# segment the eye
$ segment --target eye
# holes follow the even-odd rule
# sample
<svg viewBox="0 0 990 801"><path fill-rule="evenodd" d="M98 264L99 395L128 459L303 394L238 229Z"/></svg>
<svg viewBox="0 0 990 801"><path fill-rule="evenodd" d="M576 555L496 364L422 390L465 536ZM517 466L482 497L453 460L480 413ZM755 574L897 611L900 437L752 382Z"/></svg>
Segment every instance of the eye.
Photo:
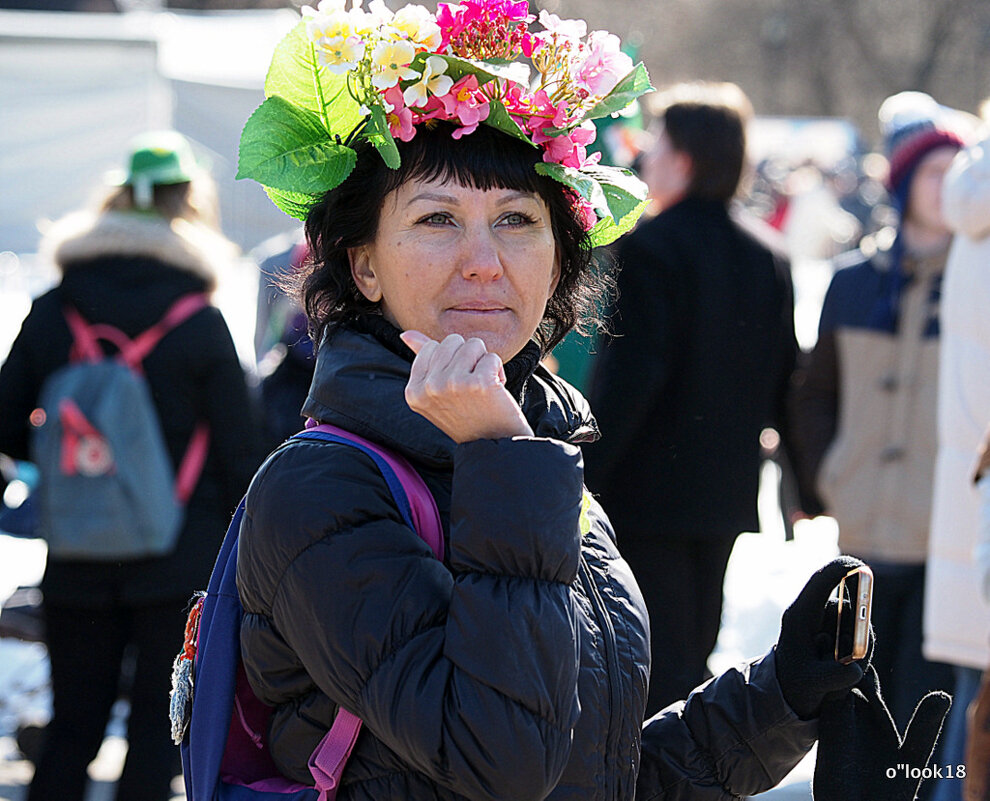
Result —
<svg viewBox="0 0 990 801"><path fill-rule="evenodd" d="M434 212L420 218L416 223L434 226L444 226L452 223L452 218L450 214L446 212Z"/></svg>
<svg viewBox="0 0 990 801"><path fill-rule="evenodd" d="M522 212L508 212L499 221L499 225L505 225L511 227L515 227L529 225L533 224L535 221L532 217Z"/></svg>

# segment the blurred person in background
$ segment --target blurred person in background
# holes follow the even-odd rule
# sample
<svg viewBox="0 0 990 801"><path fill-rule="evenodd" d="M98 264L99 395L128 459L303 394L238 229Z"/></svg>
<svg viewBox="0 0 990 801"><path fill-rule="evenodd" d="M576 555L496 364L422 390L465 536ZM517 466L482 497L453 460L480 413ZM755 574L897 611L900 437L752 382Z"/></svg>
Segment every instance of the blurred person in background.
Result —
<svg viewBox="0 0 990 801"><path fill-rule="evenodd" d="M976 696L971 703L966 713L964 762L967 767L967 774L963 783L963 798L967 801L990 801L990 670L984 670ZM973 477L979 496L977 540L974 552L981 594L984 607L990 606L990 427L988 427L980 445L978 463Z"/></svg>
<svg viewBox="0 0 990 801"><path fill-rule="evenodd" d="M729 211L743 172L746 125L753 111L747 98L735 84L680 84L656 98L660 132L652 149L642 160L642 175L660 212L618 243L618 294L609 311L611 331L594 366L590 398L603 438L585 447L587 484L611 512L620 550L634 571L650 611L652 672L647 713L651 714L687 694L708 676L707 660L716 643L721 617L724 573L738 533L758 529L757 499L761 459L760 431L777 423L796 354L792 293L788 265L735 220Z"/></svg>
<svg viewBox="0 0 990 801"><path fill-rule="evenodd" d="M41 586L51 668L53 711L28 797L32 801L80 801L84 798L88 764L97 756L113 704L123 689L129 697L128 750L117 792L117 801L165 801L180 764L167 726L172 656L183 635L184 609L192 593L205 586L226 525L259 460L254 421L245 380L227 325L217 308L206 304L169 330L142 364L173 469L178 469L196 428L204 423L210 435L202 469L184 509L184 517L173 553L130 561L90 561L49 556ZM173 131L147 133L133 142L127 175L92 209L80 210L51 226L40 248L61 270L60 284L34 301L0 372L0 451L18 459L29 459L33 417L45 379L68 364L75 341L66 316L73 309L92 326L113 326L131 339L153 327L179 299L197 294L208 296L215 287L215 269L235 254L234 246L219 233L215 188L210 177L197 162L188 141ZM121 688L122 664L131 659L134 665L132 686Z"/></svg>
<svg viewBox="0 0 990 801"><path fill-rule="evenodd" d="M315 366L314 346L307 332L307 319L302 307L287 293L287 285L304 266L310 254L301 229L286 235L279 235L263 242L251 253L259 267L259 289L255 339L255 350L258 355L259 396L263 432L269 450L302 429L304 421L301 411L311 383Z"/></svg>
<svg viewBox="0 0 990 801"><path fill-rule="evenodd" d="M952 665L955 676L955 700L944 734L941 762L956 765L964 763L967 709L977 693L982 672L990 663L990 607L981 597L981 579L974 555L980 523L980 494L973 482L974 445L982 439L990 410L990 185L990 137L956 154L942 188L943 215L954 235L945 270L940 311L941 335L937 412L938 444L924 603L924 653L927 658ZM962 782L941 780L932 797L936 801L961 801Z"/></svg>
<svg viewBox="0 0 990 801"><path fill-rule="evenodd" d="M830 514L838 521L841 552L867 560L876 576L872 619L879 635L874 659L893 717L900 727L909 721L918 695L935 688L951 690L953 677L947 665L929 662L921 655L922 615L936 442L935 412L939 346L939 293L951 236L942 214L940 198L943 177L963 142L944 109L926 94L907 92L886 99L879 112L889 165L888 188L901 219L890 249L868 253L861 249L840 256L821 311L818 339L795 390L792 441L805 512Z"/></svg>

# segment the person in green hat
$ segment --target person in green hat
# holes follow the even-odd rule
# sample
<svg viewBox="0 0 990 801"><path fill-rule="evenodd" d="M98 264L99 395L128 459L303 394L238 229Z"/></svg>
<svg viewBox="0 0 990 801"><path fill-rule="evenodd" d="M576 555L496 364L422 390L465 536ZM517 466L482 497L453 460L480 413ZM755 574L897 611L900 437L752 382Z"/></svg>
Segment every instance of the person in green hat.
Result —
<svg viewBox="0 0 990 801"><path fill-rule="evenodd" d="M131 143L124 170L107 178L110 185L96 208L80 210L53 224L41 242L41 252L61 270L61 283L34 301L0 373L0 451L18 459L29 459L43 390L50 378L75 360L76 336L67 319L82 319L90 330L115 339L114 345L99 341L103 354L116 354L121 345L154 327L168 311L190 302L184 322L172 325L141 363L164 444L165 455L177 476L193 450L194 431L206 431L207 445L198 447L200 466L186 483L174 548L160 555L127 560L61 555L50 545L42 584L53 697L53 718L47 727L28 798L34 800L83 801L88 766L100 748L113 703L122 692L129 698L128 752L116 796L119 801L166 801L179 764L167 723L171 657L183 633L184 608L191 594L205 584L222 532L258 461L245 379L225 320L209 300L218 267L236 253L233 244L219 233L215 187L206 169L197 161L190 143L175 131L145 133ZM101 460L83 461L88 449L77 441L78 472L96 472ZM127 469L120 448L111 454L117 474ZM54 488L58 470L41 475ZM86 512L63 494L80 518Z"/></svg>

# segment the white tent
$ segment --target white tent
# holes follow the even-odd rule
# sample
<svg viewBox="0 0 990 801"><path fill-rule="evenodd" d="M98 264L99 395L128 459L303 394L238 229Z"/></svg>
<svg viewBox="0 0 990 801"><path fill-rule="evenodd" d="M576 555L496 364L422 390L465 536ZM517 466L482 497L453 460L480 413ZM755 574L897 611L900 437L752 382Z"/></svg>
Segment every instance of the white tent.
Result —
<svg viewBox="0 0 990 801"><path fill-rule="evenodd" d="M173 127L191 138L211 163L220 192L224 232L246 250L273 234L291 229L296 223L277 210L253 181L235 181L238 137L243 123L263 98L264 77L274 46L299 17L289 10L199 14L152 13L100 14L0 11L0 252L30 253L37 248L38 225L83 205L92 195L110 169L120 166L126 144L133 135L152 128Z"/></svg>

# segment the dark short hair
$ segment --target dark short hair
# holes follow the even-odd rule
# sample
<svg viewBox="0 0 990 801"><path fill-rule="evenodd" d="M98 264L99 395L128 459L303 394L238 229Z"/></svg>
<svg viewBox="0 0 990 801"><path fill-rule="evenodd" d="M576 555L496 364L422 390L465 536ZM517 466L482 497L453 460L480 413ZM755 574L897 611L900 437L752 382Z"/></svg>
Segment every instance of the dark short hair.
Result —
<svg viewBox="0 0 990 801"><path fill-rule="evenodd" d="M357 145L357 164L344 183L326 193L307 215L306 232L312 256L296 277L295 287L309 319L311 338L318 344L329 332L363 314L377 311L379 304L364 297L353 280L347 249L371 243L377 234L382 206L388 194L411 179L450 181L481 190L500 188L537 193L547 205L560 263L560 277L535 336L546 354L572 329L584 330L597 322L594 312L607 280L594 263L584 230L573 206L571 192L555 180L538 174L533 166L541 160L541 150L485 125L456 141L451 136L454 126L446 122L418 125L415 137L409 142L397 141L402 163L396 171L387 167L371 145L364 141Z"/></svg>
<svg viewBox="0 0 990 801"><path fill-rule="evenodd" d="M730 83L691 83L678 85L657 95L651 105L676 150L687 154L692 159L692 177L687 192L688 196L703 199L729 201L737 191L743 171L746 146L746 126L752 115L752 107L747 97L737 85Z"/></svg>

